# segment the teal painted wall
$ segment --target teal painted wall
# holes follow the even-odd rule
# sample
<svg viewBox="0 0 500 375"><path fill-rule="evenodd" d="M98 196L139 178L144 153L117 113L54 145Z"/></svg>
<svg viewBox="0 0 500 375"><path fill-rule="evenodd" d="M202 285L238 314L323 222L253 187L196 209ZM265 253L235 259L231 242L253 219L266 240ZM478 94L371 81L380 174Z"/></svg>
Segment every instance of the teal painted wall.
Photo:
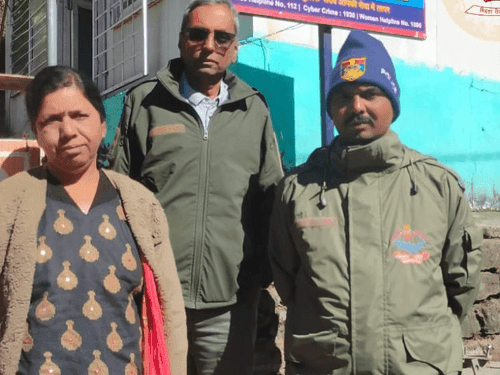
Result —
<svg viewBox="0 0 500 375"><path fill-rule="evenodd" d="M316 148L321 146L321 129L319 65L319 53L317 49L280 42L260 39L256 42L243 45L239 48L238 63L231 69L238 75L238 64L245 64L261 71L277 74L294 83L292 87L288 86L286 91L270 82L257 76L241 76L246 82L262 91L268 100L274 126L283 156L283 164L286 169L305 162L310 153ZM278 105L280 100L286 100L294 105L283 107ZM293 120L293 127L289 124Z"/></svg>
<svg viewBox="0 0 500 375"><path fill-rule="evenodd" d="M104 143L108 145L113 141L114 134L117 127L120 121L121 116L123 108L123 102L126 93L123 92L103 100L104 107L105 107L107 127L107 133L105 138Z"/></svg>
<svg viewBox="0 0 500 375"><path fill-rule="evenodd" d="M425 66L411 66L402 61L394 61L401 90L401 115L392 127L399 135L405 144L422 152L433 156L459 173L464 181L470 195L473 186L474 194L486 194L493 197L493 186L500 188L500 82L479 78L472 75L462 76L449 69L439 71Z"/></svg>

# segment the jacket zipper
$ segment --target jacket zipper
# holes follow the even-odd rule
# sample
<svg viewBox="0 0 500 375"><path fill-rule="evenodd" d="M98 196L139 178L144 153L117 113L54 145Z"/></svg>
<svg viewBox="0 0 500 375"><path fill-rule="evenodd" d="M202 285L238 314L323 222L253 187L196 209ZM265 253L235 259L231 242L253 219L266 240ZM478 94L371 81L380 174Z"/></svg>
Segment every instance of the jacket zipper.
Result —
<svg viewBox="0 0 500 375"><path fill-rule="evenodd" d="M206 215L208 203L208 187L209 177L210 159L209 140L208 133L212 120L219 111L220 105L214 113L211 118L206 129L205 129L199 116L194 110L199 125L203 132L203 137L201 155L199 180L198 187L198 196L197 213L202 213L196 217L195 242L195 247L192 274L192 281L191 298L194 304L194 308L197 308L199 289L201 282L201 272L203 256L206 222Z"/></svg>

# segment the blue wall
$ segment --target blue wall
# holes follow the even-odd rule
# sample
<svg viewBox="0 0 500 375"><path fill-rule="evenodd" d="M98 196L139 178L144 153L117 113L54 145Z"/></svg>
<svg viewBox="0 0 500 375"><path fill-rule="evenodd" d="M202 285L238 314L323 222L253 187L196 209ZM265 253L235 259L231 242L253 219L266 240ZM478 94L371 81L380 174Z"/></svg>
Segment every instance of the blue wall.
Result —
<svg viewBox="0 0 500 375"><path fill-rule="evenodd" d="M405 144L420 151L434 156L440 161L455 169L462 177L469 193L473 185L475 194L486 194L492 196L494 184L498 189L500 181L500 83L471 76L462 76L449 69L441 71L424 66L411 66L402 61L395 61L397 75L401 88L401 116L392 126Z"/></svg>

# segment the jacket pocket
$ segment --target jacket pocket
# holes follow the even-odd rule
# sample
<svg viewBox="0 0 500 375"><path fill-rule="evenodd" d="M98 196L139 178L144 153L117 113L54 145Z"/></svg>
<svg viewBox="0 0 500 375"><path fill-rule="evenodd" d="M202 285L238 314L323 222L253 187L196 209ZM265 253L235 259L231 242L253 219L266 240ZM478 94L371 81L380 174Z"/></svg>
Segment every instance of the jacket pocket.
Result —
<svg viewBox="0 0 500 375"><path fill-rule="evenodd" d="M462 370L462 363L463 351L460 331L458 326L450 325L444 325L442 326L430 326L423 328L404 332L403 339L407 354L411 359L428 364L437 369L442 373L445 374Z"/></svg>
<svg viewBox="0 0 500 375"><path fill-rule="evenodd" d="M336 330L329 330L316 333L312 333L304 335L294 334L291 335L289 345L288 345L289 360L296 363L306 363L310 365L317 359L327 357L333 357L335 352L335 343L337 339L338 333Z"/></svg>

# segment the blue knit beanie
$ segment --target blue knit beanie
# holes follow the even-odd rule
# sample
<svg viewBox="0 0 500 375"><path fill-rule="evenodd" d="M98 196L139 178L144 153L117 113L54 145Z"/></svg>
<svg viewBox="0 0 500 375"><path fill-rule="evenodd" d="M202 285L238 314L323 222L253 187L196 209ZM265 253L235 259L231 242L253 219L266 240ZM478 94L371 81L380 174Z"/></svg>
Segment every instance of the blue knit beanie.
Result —
<svg viewBox="0 0 500 375"><path fill-rule="evenodd" d="M332 73L327 100L327 107L329 111L332 94L342 83L349 82L354 82L374 84L384 90L392 103L394 111L394 117L393 122L399 116L400 110L400 92L396 77L395 70L391 59L387 51L381 42L364 31L358 30L352 30L342 47L340 51L334 68Z"/></svg>

